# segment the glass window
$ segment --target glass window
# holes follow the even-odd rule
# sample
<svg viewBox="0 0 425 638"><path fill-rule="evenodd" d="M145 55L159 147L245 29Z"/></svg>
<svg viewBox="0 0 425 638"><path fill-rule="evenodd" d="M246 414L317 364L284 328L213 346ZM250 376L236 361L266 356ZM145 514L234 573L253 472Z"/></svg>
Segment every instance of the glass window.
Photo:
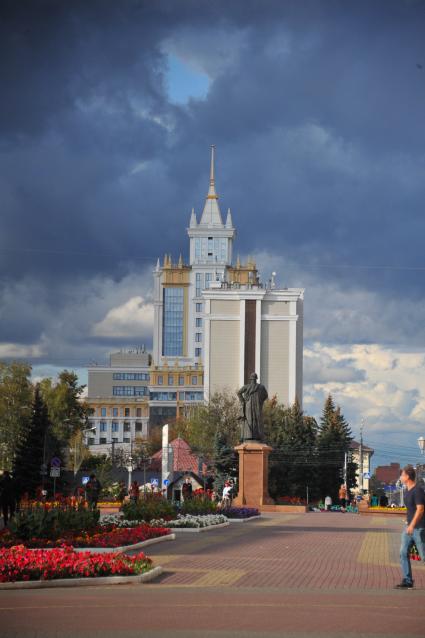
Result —
<svg viewBox="0 0 425 638"><path fill-rule="evenodd" d="M202 327L202 318L196 318L196 327Z"/></svg>
<svg viewBox="0 0 425 638"><path fill-rule="evenodd" d="M106 417L106 407L102 407L101 410L101 415L102 417Z"/></svg>
<svg viewBox="0 0 425 638"><path fill-rule="evenodd" d="M163 293L163 341L162 354L165 356L183 356L183 335L184 313L184 289L181 287L164 288Z"/></svg>
<svg viewBox="0 0 425 638"><path fill-rule="evenodd" d="M142 409L140 408L136 408L136 417L141 417L142 415Z"/></svg>
<svg viewBox="0 0 425 638"><path fill-rule="evenodd" d="M125 417L129 417L130 415L130 408L125 408L124 411L124 415Z"/></svg>
<svg viewBox="0 0 425 638"><path fill-rule="evenodd" d="M154 391L150 393L150 399L152 400L165 401L172 400L176 400L177 396L177 393L175 392L158 391Z"/></svg>
<svg viewBox="0 0 425 638"><path fill-rule="evenodd" d="M196 376L192 376L192 385L197 385L197 376L195 375Z"/></svg>
<svg viewBox="0 0 425 638"><path fill-rule="evenodd" d="M198 298L201 294L202 286L202 273L196 273L196 295Z"/></svg>
<svg viewBox="0 0 425 638"><path fill-rule="evenodd" d="M179 385L184 385L185 380L184 375L179 375Z"/></svg>
<svg viewBox="0 0 425 638"><path fill-rule="evenodd" d="M113 396L148 396L148 386L113 386ZM124 414L121 410L121 416ZM118 416L118 414L114 414L113 416ZM129 416L128 414L123 416Z"/></svg>
<svg viewBox="0 0 425 638"><path fill-rule="evenodd" d="M130 432L131 430L130 426L130 422L124 422L124 432Z"/></svg>
<svg viewBox="0 0 425 638"><path fill-rule="evenodd" d="M136 420L135 427L135 431L137 432L141 432L142 430L142 423L137 421Z"/></svg>
<svg viewBox="0 0 425 638"><path fill-rule="evenodd" d="M158 385L162 385L163 383L163 377L162 375L158 375Z"/></svg>
<svg viewBox="0 0 425 638"><path fill-rule="evenodd" d="M174 380L173 375L168 375L168 385L173 385Z"/></svg>
<svg viewBox="0 0 425 638"><path fill-rule="evenodd" d="M118 432L119 430L119 423L117 422L112 422L112 432Z"/></svg>
<svg viewBox="0 0 425 638"><path fill-rule="evenodd" d="M149 380L149 374L147 373L113 373L113 380L128 380L132 381L139 380L137 381L145 380Z"/></svg>
<svg viewBox="0 0 425 638"><path fill-rule="evenodd" d="M101 444L105 444L107 443L107 439L103 437L102 436L99 440L100 445Z"/></svg>
<svg viewBox="0 0 425 638"><path fill-rule="evenodd" d="M193 401L202 401L203 399L203 393L201 392L186 392L186 400Z"/></svg>
<svg viewBox="0 0 425 638"><path fill-rule="evenodd" d="M205 273L205 288L208 289L211 281L213 280L213 274L211 273Z"/></svg>
<svg viewBox="0 0 425 638"><path fill-rule="evenodd" d="M124 437L123 440L124 443L130 443L130 438L126 437Z"/></svg>
<svg viewBox="0 0 425 638"><path fill-rule="evenodd" d="M227 262L227 239L221 239L221 255L220 257L221 261L226 262Z"/></svg>
<svg viewBox="0 0 425 638"><path fill-rule="evenodd" d="M200 357L202 352L202 349L200 348L195 348L195 355L196 357Z"/></svg>
<svg viewBox="0 0 425 638"><path fill-rule="evenodd" d="M201 242L200 238L195 238L195 259L198 260L200 259L201 255Z"/></svg>
<svg viewBox="0 0 425 638"><path fill-rule="evenodd" d="M117 443L118 442L118 438L114 437L112 438L112 442Z"/></svg>
<svg viewBox="0 0 425 638"><path fill-rule="evenodd" d="M200 342L202 342L202 333L197 332L195 335L195 341L199 343Z"/></svg>
<svg viewBox="0 0 425 638"><path fill-rule="evenodd" d="M185 392L179 392L179 400L183 400L184 402L185 398Z"/></svg>
<svg viewBox="0 0 425 638"><path fill-rule="evenodd" d="M198 313L202 313L203 310L202 307L203 304L201 303L196 303L196 312Z"/></svg>
<svg viewBox="0 0 425 638"><path fill-rule="evenodd" d="M118 408L113 408L113 416L116 417L118 416Z"/></svg>
<svg viewBox="0 0 425 638"><path fill-rule="evenodd" d="M93 438L89 438L88 441L88 445L91 446L95 445L95 439Z"/></svg>
<svg viewBox="0 0 425 638"><path fill-rule="evenodd" d="M100 424L100 432L107 432L107 423L103 421L101 421Z"/></svg>

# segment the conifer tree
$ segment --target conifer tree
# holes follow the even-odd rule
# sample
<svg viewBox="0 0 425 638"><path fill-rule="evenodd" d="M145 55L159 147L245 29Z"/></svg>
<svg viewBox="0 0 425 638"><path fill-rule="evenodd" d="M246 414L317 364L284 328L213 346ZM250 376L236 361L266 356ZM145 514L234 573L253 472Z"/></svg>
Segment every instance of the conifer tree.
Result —
<svg viewBox="0 0 425 638"><path fill-rule="evenodd" d="M322 499L327 495L331 496L333 500L337 499L339 488L343 481L344 456L349 450L349 446L352 439L351 430L342 413L340 408L336 406L330 393L325 402L321 419L317 442L317 448L319 467L319 482Z"/></svg>
<svg viewBox="0 0 425 638"><path fill-rule="evenodd" d="M49 463L46 457L47 439L49 431L49 422L47 408L41 397L39 385L36 385L31 419L27 431L20 441L15 457L13 467L13 473L16 483L17 491L20 497L24 493L28 492L29 496L34 496L36 489L42 482L41 468L44 463Z"/></svg>

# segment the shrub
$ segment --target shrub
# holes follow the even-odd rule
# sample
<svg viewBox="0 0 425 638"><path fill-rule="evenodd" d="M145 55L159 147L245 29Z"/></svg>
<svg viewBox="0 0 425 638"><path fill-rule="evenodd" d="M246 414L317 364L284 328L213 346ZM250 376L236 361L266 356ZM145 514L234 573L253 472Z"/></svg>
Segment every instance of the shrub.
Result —
<svg viewBox="0 0 425 638"><path fill-rule="evenodd" d="M208 496L200 495L184 501L181 504L178 511L182 514L200 515L205 514L214 514L217 510L217 503L210 500Z"/></svg>
<svg viewBox="0 0 425 638"><path fill-rule="evenodd" d="M100 514L99 510L91 511L85 508L83 504L58 504L51 507L46 504L37 503L25 508L21 509L11 520L9 524L9 530L15 537L25 540L36 537L40 538L53 539L57 538L67 532L86 530L94 529L98 523Z"/></svg>
<svg viewBox="0 0 425 638"><path fill-rule="evenodd" d="M135 503L125 503L121 508L125 519L132 521L133 520L141 520L148 522L154 519L165 519L174 518L176 515L176 510L172 504L160 495L154 494L147 494L146 497Z"/></svg>

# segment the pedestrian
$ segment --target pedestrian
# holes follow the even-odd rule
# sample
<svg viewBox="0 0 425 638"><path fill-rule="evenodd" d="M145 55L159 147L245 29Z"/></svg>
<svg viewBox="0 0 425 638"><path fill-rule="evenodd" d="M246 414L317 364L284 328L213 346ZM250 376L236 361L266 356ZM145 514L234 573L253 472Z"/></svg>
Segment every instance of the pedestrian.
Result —
<svg viewBox="0 0 425 638"><path fill-rule="evenodd" d="M97 505L99 497L102 487L100 481L96 477L94 473L92 473L88 481L85 486L86 496L86 500L88 501L89 507L92 511L93 510L97 509Z"/></svg>
<svg viewBox="0 0 425 638"><path fill-rule="evenodd" d="M130 486L129 492L130 502L135 504L138 502L139 498L139 485L137 481L138 480L133 480Z"/></svg>
<svg viewBox="0 0 425 638"><path fill-rule="evenodd" d="M10 471L4 471L0 483L0 496L2 512L5 527L7 527L9 520L14 516L16 505L16 496L15 483L9 472Z"/></svg>
<svg viewBox="0 0 425 638"><path fill-rule="evenodd" d="M343 483L340 487L338 496L341 508L341 511L345 512L346 511L347 497L347 492L346 487Z"/></svg>
<svg viewBox="0 0 425 638"><path fill-rule="evenodd" d="M410 558L410 550L414 542L422 561L425 561L425 494L423 488L416 483L416 472L412 465L405 466L401 473L400 478L405 488L404 499L407 511L407 520L406 527L402 533L400 551L400 560L402 575L402 581L396 585L396 589L412 589L414 584L412 577Z"/></svg>
<svg viewBox="0 0 425 638"><path fill-rule="evenodd" d="M231 507L232 497L232 491L233 487L230 483L229 481L226 481L223 489L222 500L222 508L227 508Z"/></svg>
<svg viewBox="0 0 425 638"><path fill-rule="evenodd" d="M325 505L325 509L326 511L330 511L332 504L332 499L330 496L326 496L325 499L324 503Z"/></svg>
<svg viewBox="0 0 425 638"><path fill-rule="evenodd" d="M182 490L183 500L190 500L192 497L193 488L189 477L186 477L185 481L182 486Z"/></svg>

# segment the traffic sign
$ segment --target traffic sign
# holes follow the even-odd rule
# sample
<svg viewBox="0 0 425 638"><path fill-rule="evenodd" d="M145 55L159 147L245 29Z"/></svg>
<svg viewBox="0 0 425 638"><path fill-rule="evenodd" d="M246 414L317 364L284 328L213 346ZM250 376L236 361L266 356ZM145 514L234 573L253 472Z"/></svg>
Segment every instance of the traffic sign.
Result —
<svg viewBox="0 0 425 638"><path fill-rule="evenodd" d="M60 476L60 467L51 467L50 472L50 477L52 477L56 478Z"/></svg>
<svg viewBox="0 0 425 638"><path fill-rule="evenodd" d="M151 485L157 487L159 483L158 479L156 478L151 478Z"/></svg>
<svg viewBox="0 0 425 638"><path fill-rule="evenodd" d="M83 476L82 479L82 485L83 485L87 484L89 480L89 476Z"/></svg>
<svg viewBox="0 0 425 638"><path fill-rule="evenodd" d="M53 457L50 463L51 467L60 468L61 464L61 459L57 457Z"/></svg>
<svg viewBox="0 0 425 638"><path fill-rule="evenodd" d="M164 479L163 484L166 486L168 486L170 482L169 479Z"/></svg>
<svg viewBox="0 0 425 638"><path fill-rule="evenodd" d="M370 472L363 472L363 478L366 479L370 479L371 477L371 476Z"/></svg>

